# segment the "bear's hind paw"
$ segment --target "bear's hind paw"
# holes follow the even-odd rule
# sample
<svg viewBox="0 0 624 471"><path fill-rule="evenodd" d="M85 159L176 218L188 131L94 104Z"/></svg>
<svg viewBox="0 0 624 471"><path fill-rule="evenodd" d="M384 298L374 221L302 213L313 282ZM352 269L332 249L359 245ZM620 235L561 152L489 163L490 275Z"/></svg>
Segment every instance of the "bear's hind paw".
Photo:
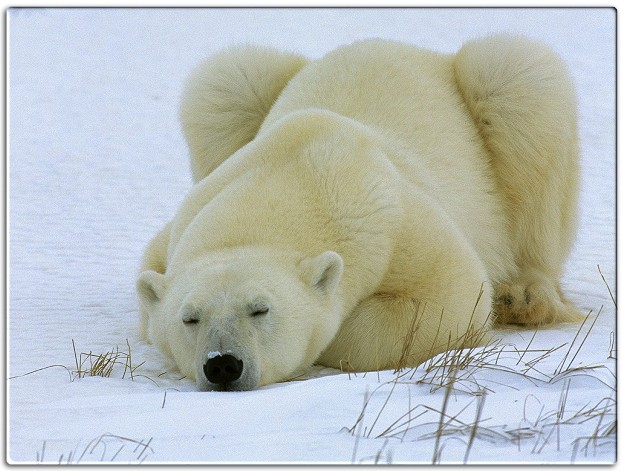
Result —
<svg viewBox="0 0 624 471"><path fill-rule="evenodd" d="M547 279L519 279L509 283L500 283L495 291L493 308L496 315L496 324L515 324L529 326L539 326L562 322L579 322L584 318L571 303L563 299L556 287Z"/></svg>

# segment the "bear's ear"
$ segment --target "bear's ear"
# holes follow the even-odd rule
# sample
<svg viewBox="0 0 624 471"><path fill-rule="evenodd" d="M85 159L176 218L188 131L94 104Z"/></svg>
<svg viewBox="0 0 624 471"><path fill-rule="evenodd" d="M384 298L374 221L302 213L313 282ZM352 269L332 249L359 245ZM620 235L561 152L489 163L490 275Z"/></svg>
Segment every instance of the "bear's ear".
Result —
<svg viewBox="0 0 624 471"><path fill-rule="evenodd" d="M341 256L337 253L333 251L327 251L316 257L306 259L301 262L302 276L304 280L311 286L326 294L331 294L335 292L342 277L343 269L343 261Z"/></svg>
<svg viewBox="0 0 624 471"><path fill-rule="evenodd" d="M165 277L164 275L151 270L142 272L137 281L137 291L141 302L145 306L150 306L159 301L163 296L165 289Z"/></svg>

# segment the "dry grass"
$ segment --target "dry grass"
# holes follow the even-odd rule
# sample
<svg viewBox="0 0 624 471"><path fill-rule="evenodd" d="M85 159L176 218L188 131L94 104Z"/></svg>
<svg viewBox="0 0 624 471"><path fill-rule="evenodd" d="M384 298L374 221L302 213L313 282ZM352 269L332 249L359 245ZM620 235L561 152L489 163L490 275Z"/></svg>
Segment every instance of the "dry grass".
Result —
<svg viewBox="0 0 624 471"><path fill-rule="evenodd" d="M354 463L359 439L384 439L384 450L389 440L432 441L431 464L441 464L446 446L464 446L463 463L469 463L472 449L481 441L502 445L514 444L519 450L539 456L544 450L561 451L564 443L565 449L572 448L570 461L574 462L581 456L590 456L602 447L616 448L616 419L615 376L605 364L587 365L577 362L586 346L586 342L603 311L602 306L595 316L588 315L569 341L544 350L532 346L540 329L534 331L526 347L522 349L495 339L484 343L486 332L472 329L456 342L449 342L447 351L431 358L418 367L408 370L397 368L392 379L366 394L363 406L354 424L346 430L355 436ZM518 389L508 384L498 383L490 379L485 383L478 373L488 370L502 375L513 375L538 387L548 387L561 382L561 389L557 406L551 410L541 403L538 415L529 419L527 415L528 403L540 400L531 394L525 397L523 418L517 426L503 425L488 425L489 418L484 418L486 398L500 386ZM590 377L606 386L610 395L590 401L582 407L569 408L569 395L572 378ZM399 383L408 388L407 411L394 419L388 417L389 405ZM438 409L429 402L412 405L411 388L426 386L432 394L443 388L445 394L434 396L442 403ZM458 413L448 412L450 399L455 395L471 398ZM615 359L615 336L612 332L606 359ZM474 419L467 421L461 418L474 406ZM377 402L379 394L387 394L376 409L371 410L373 401ZM591 423L594 432L579 437L579 433ZM410 339L414 336L406 335L404 352L411 346ZM616 309L616 303L611 290L600 272ZM419 324L415 321L411 324L416 330Z"/></svg>
<svg viewBox="0 0 624 471"><path fill-rule="evenodd" d="M53 460L46 459L46 443L44 440L41 451L36 451L36 464L82 464L103 462L112 463L141 464L149 456L155 452L151 446L152 438L146 441L133 439L112 434L104 434L92 440L80 450L80 444L77 445L75 449L67 453L62 454Z"/></svg>
<svg viewBox="0 0 624 471"><path fill-rule="evenodd" d="M71 368L64 365L51 365L28 372L24 374L12 376L9 380L27 376L45 370L52 368L62 368L68 371L70 382L86 377L95 377L97 376L107 378L113 376L113 372L119 372L122 368L121 377L123 379L128 378L132 380L138 377L146 378L156 384L154 380L144 375L140 375L135 372L146 362L134 364L133 360L131 346L126 338L126 344L127 350L120 349L118 345L105 353L82 352L78 354L74 340L72 338L72 345L75 364L75 368Z"/></svg>
<svg viewBox="0 0 624 471"><path fill-rule="evenodd" d="M595 402L591 402L576 410L569 410L567 406L570 383L569 379L563 383L556 410L548 410L542 405L537 416L529 419L527 415L527 401L534 396L527 396L524 405L524 417L517 426L503 425L486 425L490 418L483 418L484 407L488 394L485 390L468 402L459 412L450 413L448 407L451 397L454 392L453 383L449 383L445 389L440 408L421 403L413 407L408 403L408 411L399 417L383 430L374 433L375 426L385 410L393 389L389 393L379 410L371 416L373 423L370 427L365 424L367 414L370 414L370 402L378 388L366 397L364 405L355 423L348 431L356 436L355 456L359 439L397 439L403 442L407 437L411 441L433 441L431 464L441 464L445 447L449 440L460 442L464 448L463 464L469 463L471 450L481 441L492 444L503 445L513 444L521 451L529 452L534 455L542 453L546 448L561 451L561 437L565 434L567 446L573 445L572 463L578 454L582 453L586 456L599 447L615 444L616 420L615 397L605 397ZM578 437L579 425L591 421L595 423L593 435ZM474 409L474 420L466 421L460 418L472 405ZM436 420L416 422L424 415ZM389 383L384 383L385 387L390 387Z"/></svg>
<svg viewBox="0 0 624 471"><path fill-rule="evenodd" d="M132 365L132 353L130 345L126 338L127 351L120 350L118 346L109 351L99 354L94 354L93 352L77 354L74 340L72 338L72 343L74 354L76 369L74 373L77 378L82 378L86 376L92 376L111 377L115 366L123 367L122 379L129 375L130 379L134 381L135 371L145 363L143 362L137 365Z"/></svg>
<svg viewBox="0 0 624 471"><path fill-rule="evenodd" d="M419 330L423 317L420 311L420 305L417 304L407 333L403 340L401 354L397 364L396 371L400 370L407 366L410 360L410 355L414 341L415 341L417 331ZM426 302L424 304L422 312L424 312L426 308Z"/></svg>

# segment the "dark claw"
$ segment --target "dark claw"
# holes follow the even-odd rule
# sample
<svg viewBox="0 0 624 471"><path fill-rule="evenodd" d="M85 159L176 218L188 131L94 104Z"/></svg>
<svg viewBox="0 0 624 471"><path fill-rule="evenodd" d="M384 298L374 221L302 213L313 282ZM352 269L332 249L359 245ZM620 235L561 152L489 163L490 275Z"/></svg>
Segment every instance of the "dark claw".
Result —
<svg viewBox="0 0 624 471"><path fill-rule="evenodd" d="M505 295L497 298L496 301L505 305L509 306L513 304L514 303L514 299L513 296L509 295Z"/></svg>

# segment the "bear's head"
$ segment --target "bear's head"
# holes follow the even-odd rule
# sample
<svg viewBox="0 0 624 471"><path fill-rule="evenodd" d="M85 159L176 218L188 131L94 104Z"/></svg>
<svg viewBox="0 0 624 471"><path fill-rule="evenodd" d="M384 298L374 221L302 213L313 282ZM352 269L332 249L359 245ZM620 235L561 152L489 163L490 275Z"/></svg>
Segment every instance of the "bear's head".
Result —
<svg viewBox="0 0 624 471"><path fill-rule="evenodd" d="M337 252L328 251L314 257L268 253L258 255L256 250L255 254L243 253L213 254L194 261L174 274L145 271L138 277L137 288L142 308L148 315L148 337L174 358L183 375L195 379L199 390L249 390L264 385L289 379L314 362L331 341L339 328L342 308L339 294L344 262Z"/></svg>

